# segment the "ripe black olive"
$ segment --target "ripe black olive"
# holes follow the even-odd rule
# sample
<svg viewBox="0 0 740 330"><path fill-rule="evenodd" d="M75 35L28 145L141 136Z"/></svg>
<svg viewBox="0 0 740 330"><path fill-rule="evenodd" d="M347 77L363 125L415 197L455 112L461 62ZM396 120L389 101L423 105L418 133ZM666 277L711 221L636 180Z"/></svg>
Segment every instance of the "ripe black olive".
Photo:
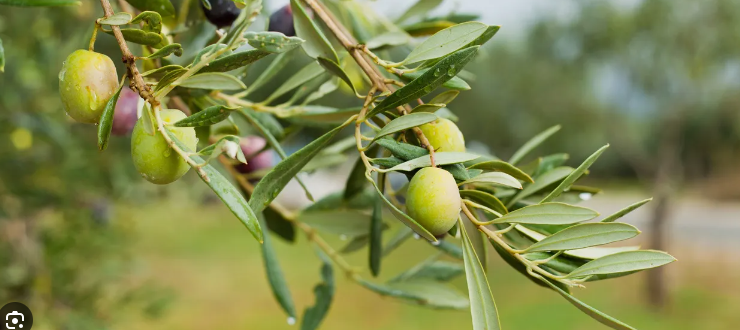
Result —
<svg viewBox="0 0 740 330"><path fill-rule="evenodd" d="M201 7L208 21L220 28L230 26L236 19L239 15L241 11L232 0L209 0L212 9L208 10L201 1Z"/></svg>

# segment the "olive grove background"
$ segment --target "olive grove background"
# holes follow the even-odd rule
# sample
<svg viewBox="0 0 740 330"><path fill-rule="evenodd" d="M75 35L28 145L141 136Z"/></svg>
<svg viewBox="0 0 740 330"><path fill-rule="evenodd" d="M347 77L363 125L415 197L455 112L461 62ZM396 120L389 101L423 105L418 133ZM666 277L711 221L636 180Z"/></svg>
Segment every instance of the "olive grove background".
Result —
<svg viewBox="0 0 740 330"><path fill-rule="evenodd" d="M540 149L571 154L574 165L607 142L613 146L592 168L588 180L602 184L611 202L599 201L599 194L587 203L607 212L652 195L655 201L625 219L647 231L642 246L661 246L680 260L662 270L598 283L575 293L641 329L734 329L740 320L740 202L740 45L740 2L728 0L540 1L447 0L430 17L450 13L479 14L484 24L502 24L502 29L464 75L476 87L460 96L454 105L470 150L487 144L493 153L508 155L531 136L557 123L564 128ZM257 329L290 328L270 294L256 244L222 206L189 173L185 179L163 188L147 184L133 171L128 138L112 139L107 153L97 152L94 127L73 123L64 113L59 99L57 74L67 53L87 46L94 19L103 15L97 1L86 1L74 8L0 8L0 39L4 41L7 65L0 79L0 300L22 297L34 302L37 329ZM384 299L339 280L336 300L322 329L415 329L464 329L471 320L467 311L432 311ZM489 277L508 329L592 329L600 325L574 312L554 294L531 284L493 256ZM303 271L312 252L277 243L289 285L310 288L319 275ZM317 197L343 184L352 160L335 170L314 173L305 179ZM387 269L398 269L424 257L419 253L428 246L408 244L387 260ZM381 0L370 4L393 19L413 2ZM120 55L112 36L100 35L95 49L117 59ZM297 206L302 203L302 191L288 189L280 198ZM299 305L313 301L311 290L293 290ZM288 1L265 1L268 14ZM311 133L295 139L294 151ZM642 290L650 280L656 290ZM349 260L366 258L359 253Z"/></svg>

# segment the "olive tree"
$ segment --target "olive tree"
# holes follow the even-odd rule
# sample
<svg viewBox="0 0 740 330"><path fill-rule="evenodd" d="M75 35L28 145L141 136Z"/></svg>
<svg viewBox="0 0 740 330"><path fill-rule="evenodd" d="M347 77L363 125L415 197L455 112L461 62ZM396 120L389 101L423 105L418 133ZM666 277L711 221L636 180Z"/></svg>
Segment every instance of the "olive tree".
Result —
<svg viewBox="0 0 740 330"><path fill-rule="evenodd" d="M574 205L600 191L596 188L576 184L609 145L602 147L576 167L564 165L568 155L558 153L536 158L528 156L537 146L560 129L557 125L533 137L508 158L469 152L455 120L453 99L470 87L461 73L499 29L462 15L429 18L424 15L441 1L421 0L394 21L377 13L364 2L324 0L291 0L290 6L274 13L264 25L261 0L181 1L178 9L167 0L117 2L117 9L107 0L99 0L105 16L98 18L88 48L71 53L59 76L61 99L72 119L97 124L99 150L106 150L118 101L125 83L143 99L131 140L133 163L143 178L158 185L176 181L191 168L243 224L262 250L266 275L278 304L284 309L290 323L300 321L302 329L316 329L329 311L335 289L335 268L357 284L375 293L432 308L470 309L474 329L500 329L499 317L486 274L488 251L495 251L506 263L537 284L555 292L589 316L613 329L633 329L572 296L571 289L596 281L627 275L675 261L668 253L631 247L599 247L638 236L640 231L632 225L615 221L650 200L641 201L596 221L598 211ZM299 315L271 242L272 234L293 243L300 232L316 248L322 279L314 288L316 302ZM376 277L381 271L384 257L414 236L460 261L441 261L438 254L383 283L364 276L322 237L333 233L352 238L345 250L367 248L369 273ZM348 153L358 157L344 188L296 212L274 200L291 180L297 180L311 200L310 188L301 183L299 173L342 163ZM282 158L274 167L251 172L241 170L256 154L244 152L241 129L247 127L259 133L265 143L258 150L272 150ZM105 34L112 35L119 45L126 72L119 78L104 56L94 52L95 40ZM303 128L321 129L322 134L292 154L286 153L282 144L290 133ZM0 0L3 5L74 5L74 0ZM347 107L334 107L326 96L343 86ZM467 281L467 297L446 282L463 274ZM254 79L245 79L251 65L267 60L270 64ZM273 81L288 65L307 63L283 81ZM198 6L216 28L197 23ZM387 234L388 222L403 223L395 233ZM392 184L390 178L401 176L409 180L402 186ZM269 85L274 87L264 98L254 92ZM226 170L218 171L216 161Z"/></svg>

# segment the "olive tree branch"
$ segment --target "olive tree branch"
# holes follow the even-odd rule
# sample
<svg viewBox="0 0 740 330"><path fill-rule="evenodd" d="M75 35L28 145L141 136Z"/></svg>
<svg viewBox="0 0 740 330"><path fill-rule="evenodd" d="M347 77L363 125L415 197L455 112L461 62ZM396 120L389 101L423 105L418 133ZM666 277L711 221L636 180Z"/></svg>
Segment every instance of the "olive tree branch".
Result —
<svg viewBox="0 0 740 330"><path fill-rule="evenodd" d="M382 92L394 92L386 83L386 79L378 68L367 60L362 47L357 41L323 4L317 0L304 0L307 5L311 8L353 58L373 84L373 86ZM435 168L435 150L419 127L414 127L413 130L417 137L422 147L427 148L430 154L431 166ZM410 113L411 109L408 104L398 108L399 112L403 115ZM359 116L358 119L363 119L363 116Z"/></svg>

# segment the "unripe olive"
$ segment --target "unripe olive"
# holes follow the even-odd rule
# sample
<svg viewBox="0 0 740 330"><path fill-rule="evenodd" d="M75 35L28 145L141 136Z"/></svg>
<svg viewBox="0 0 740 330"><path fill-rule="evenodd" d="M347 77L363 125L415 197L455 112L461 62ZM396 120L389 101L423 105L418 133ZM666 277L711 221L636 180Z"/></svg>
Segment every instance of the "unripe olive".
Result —
<svg viewBox="0 0 740 330"><path fill-rule="evenodd" d="M118 77L113 61L106 55L86 50L76 50L67 57L59 74L59 87L61 99L68 115L77 121L84 123L98 123L106 104L118 88Z"/></svg>
<svg viewBox="0 0 740 330"><path fill-rule="evenodd" d="M210 10L205 7L201 1L201 7L208 21L220 28L230 26L238 17L241 11L232 0L208 0L211 6Z"/></svg>
<svg viewBox="0 0 740 330"><path fill-rule="evenodd" d="M420 128L435 150L441 152L463 152L466 150L463 135L454 122L444 118L440 118L432 122L420 126Z"/></svg>
<svg viewBox="0 0 740 330"><path fill-rule="evenodd" d="M135 167L140 174L147 180L156 184L167 184L176 181L186 173L191 167L177 153L173 151L158 131L154 135L150 135L145 131L143 119L140 118L133 129L132 138L132 156ZM171 126L167 128L186 146L191 150L195 150L197 143L196 133L193 127L177 127ZM160 115L165 124L172 124L187 117L184 113L178 110L160 110Z"/></svg>
<svg viewBox="0 0 740 330"><path fill-rule="evenodd" d="M250 136L246 137L243 137L240 142L243 153L248 160L248 164L239 164L236 169L241 173L251 173L263 169L271 167L273 160L273 150L266 150L257 154L260 151L266 146L266 142L262 137L256 136Z"/></svg>
<svg viewBox="0 0 740 330"><path fill-rule="evenodd" d="M408 186L406 198L406 205L409 216L435 236L443 235L453 227L457 220L461 207L462 202L456 182L451 174L443 169L431 167L420 169L413 177Z"/></svg>
<svg viewBox="0 0 740 330"><path fill-rule="evenodd" d="M131 133L138 119L137 115L138 109L139 94L128 88L123 88L117 102L113 119L111 133L114 135L120 136L127 135Z"/></svg>
<svg viewBox="0 0 740 330"><path fill-rule="evenodd" d="M286 5L279 9L272 14L269 19L268 31L278 32L282 33L287 36L295 36L296 34L293 20L292 11L290 5Z"/></svg>

